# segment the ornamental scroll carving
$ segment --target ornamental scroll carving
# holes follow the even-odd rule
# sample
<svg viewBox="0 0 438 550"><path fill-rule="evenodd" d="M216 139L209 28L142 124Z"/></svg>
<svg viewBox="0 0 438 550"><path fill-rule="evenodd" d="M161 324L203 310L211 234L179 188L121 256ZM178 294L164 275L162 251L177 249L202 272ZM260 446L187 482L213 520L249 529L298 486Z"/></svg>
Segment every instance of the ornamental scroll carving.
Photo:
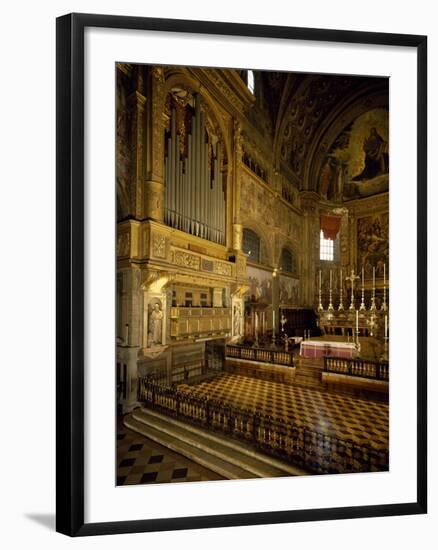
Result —
<svg viewBox="0 0 438 550"><path fill-rule="evenodd" d="M227 276L231 277L232 273L232 269L231 265L220 262L215 262L214 267L214 273L221 275Z"/></svg>
<svg viewBox="0 0 438 550"><path fill-rule="evenodd" d="M153 178L162 181L163 175L164 151L164 134L163 129L164 127L163 112L165 97L165 86L164 73L162 67L153 67L152 72L152 120L155 121L163 121L163 125L157 124L152 124L152 142L153 146L152 157L152 164Z"/></svg>
<svg viewBox="0 0 438 550"><path fill-rule="evenodd" d="M239 113L244 112L244 107L243 103L239 100L235 94L230 88L230 87L226 85L221 75L220 75L215 71L208 71L208 76L210 80L214 83L217 88L235 108Z"/></svg>
<svg viewBox="0 0 438 550"><path fill-rule="evenodd" d="M130 250L130 233L126 232L118 235L117 240L117 256L120 257L125 257L129 256Z"/></svg>
<svg viewBox="0 0 438 550"><path fill-rule="evenodd" d="M243 258L239 258L236 263L237 267L237 275L240 277L246 277L246 262Z"/></svg>
<svg viewBox="0 0 438 550"><path fill-rule="evenodd" d="M173 253L173 263L178 266L185 267L191 269L199 270L200 266L200 257L190 254L186 252L175 250Z"/></svg>
<svg viewBox="0 0 438 550"><path fill-rule="evenodd" d="M156 257L161 258L165 258L166 256L166 239L164 235L158 234L154 234L152 240L152 254Z"/></svg>

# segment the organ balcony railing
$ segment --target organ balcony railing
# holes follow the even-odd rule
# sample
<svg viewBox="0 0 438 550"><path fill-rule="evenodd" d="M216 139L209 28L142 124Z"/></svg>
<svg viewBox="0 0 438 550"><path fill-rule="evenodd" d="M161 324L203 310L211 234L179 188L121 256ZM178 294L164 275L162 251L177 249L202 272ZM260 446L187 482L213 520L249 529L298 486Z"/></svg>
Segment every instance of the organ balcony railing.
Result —
<svg viewBox="0 0 438 550"><path fill-rule="evenodd" d="M231 308L215 307L171 307L170 319L171 327L171 337L177 339L183 339L213 336L228 336L231 332Z"/></svg>

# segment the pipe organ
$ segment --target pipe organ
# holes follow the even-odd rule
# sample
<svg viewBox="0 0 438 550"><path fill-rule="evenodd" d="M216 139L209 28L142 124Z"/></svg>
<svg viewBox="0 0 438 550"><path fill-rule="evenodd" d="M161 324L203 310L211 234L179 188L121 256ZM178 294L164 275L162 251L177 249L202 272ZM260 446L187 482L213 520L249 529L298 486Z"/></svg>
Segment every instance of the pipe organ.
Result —
<svg viewBox="0 0 438 550"><path fill-rule="evenodd" d="M194 97L194 108L189 118L190 124L186 125L185 138L186 142L182 148L181 133L177 129L177 116L175 106L171 110L170 130L166 134L166 150L164 173L165 181L165 223L170 226L205 239L225 245L225 236L226 196L224 190L222 168L223 159L221 142L214 136L210 136L206 128L206 115L201 109L201 97L197 93Z"/></svg>

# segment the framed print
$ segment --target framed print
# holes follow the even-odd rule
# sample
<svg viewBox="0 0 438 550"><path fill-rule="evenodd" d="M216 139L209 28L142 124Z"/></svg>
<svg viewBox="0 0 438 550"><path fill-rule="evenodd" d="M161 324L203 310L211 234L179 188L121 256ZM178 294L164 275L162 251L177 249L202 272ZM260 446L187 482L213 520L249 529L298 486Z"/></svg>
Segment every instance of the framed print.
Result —
<svg viewBox="0 0 438 550"><path fill-rule="evenodd" d="M57 19L57 531L76 536L426 513L427 492L426 475L426 37L420 36L83 14L70 14Z"/></svg>

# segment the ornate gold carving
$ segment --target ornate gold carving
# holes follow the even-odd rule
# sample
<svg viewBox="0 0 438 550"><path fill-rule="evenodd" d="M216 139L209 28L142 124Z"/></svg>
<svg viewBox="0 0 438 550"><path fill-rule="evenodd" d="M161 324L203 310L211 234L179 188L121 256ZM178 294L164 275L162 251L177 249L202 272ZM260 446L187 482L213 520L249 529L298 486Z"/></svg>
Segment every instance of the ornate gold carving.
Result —
<svg viewBox="0 0 438 550"><path fill-rule="evenodd" d="M117 256L120 257L129 257L130 253L130 233L128 232L123 232L118 235L117 240Z"/></svg>
<svg viewBox="0 0 438 550"><path fill-rule="evenodd" d="M214 273L221 275L227 276L231 277L232 273L232 268L230 264L228 264L220 262L215 262L214 265Z"/></svg>
<svg viewBox="0 0 438 550"><path fill-rule="evenodd" d="M242 257L241 257L236 260L237 271L237 276L240 277L246 277L246 259Z"/></svg>
<svg viewBox="0 0 438 550"><path fill-rule="evenodd" d="M161 258L165 258L166 256L166 237L163 235L158 233L154 233L152 239L152 254L156 257Z"/></svg>
<svg viewBox="0 0 438 550"><path fill-rule="evenodd" d="M219 74L219 71L208 70L208 77L210 80L229 102L235 107L236 111L240 113L244 111L244 105L242 101L240 101L236 95L230 87L224 82L223 74Z"/></svg>
<svg viewBox="0 0 438 550"><path fill-rule="evenodd" d="M200 259L199 257L180 250L174 250L173 255L172 262L176 265L187 268L191 269L200 270Z"/></svg>
<svg viewBox="0 0 438 550"><path fill-rule="evenodd" d="M241 224L233 224L233 249L236 250L241 250L242 248L242 232L243 232Z"/></svg>
<svg viewBox="0 0 438 550"><path fill-rule="evenodd" d="M165 84L164 73L162 67L153 67L152 72L152 91L151 114L151 123L152 165L153 179L162 181L163 176L164 154L164 127L165 121L163 117L165 98ZM161 120L161 124L157 123Z"/></svg>
<svg viewBox="0 0 438 550"><path fill-rule="evenodd" d="M149 218L162 221L163 215L163 199L164 187L162 183L158 182L147 182L147 190L146 194L147 204L147 214Z"/></svg>
<svg viewBox="0 0 438 550"><path fill-rule="evenodd" d="M205 271L213 272L214 266L214 265L213 261L205 259L203 259L202 262L202 270Z"/></svg>

